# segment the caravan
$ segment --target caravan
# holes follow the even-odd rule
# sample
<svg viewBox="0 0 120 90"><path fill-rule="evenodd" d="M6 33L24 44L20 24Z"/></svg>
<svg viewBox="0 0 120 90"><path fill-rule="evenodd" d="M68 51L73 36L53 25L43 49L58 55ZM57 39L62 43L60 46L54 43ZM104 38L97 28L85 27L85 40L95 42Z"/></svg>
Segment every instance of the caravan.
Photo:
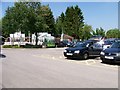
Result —
<svg viewBox="0 0 120 90"><path fill-rule="evenodd" d="M51 34L46 33L48 32L44 32L42 33L38 33L38 38L37 36L38 40L37 46L38 45L39 45L43 47L55 47L55 37L51 36ZM32 34L32 44L35 45L36 41L36 35L34 34Z"/></svg>

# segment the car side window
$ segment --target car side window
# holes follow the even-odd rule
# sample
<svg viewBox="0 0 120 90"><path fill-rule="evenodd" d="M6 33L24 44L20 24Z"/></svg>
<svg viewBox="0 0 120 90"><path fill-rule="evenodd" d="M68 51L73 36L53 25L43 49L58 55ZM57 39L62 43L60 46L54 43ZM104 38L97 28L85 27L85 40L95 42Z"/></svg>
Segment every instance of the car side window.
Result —
<svg viewBox="0 0 120 90"><path fill-rule="evenodd" d="M93 46L93 48L98 49L102 49L102 45L98 43L94 43Z"/></svg>

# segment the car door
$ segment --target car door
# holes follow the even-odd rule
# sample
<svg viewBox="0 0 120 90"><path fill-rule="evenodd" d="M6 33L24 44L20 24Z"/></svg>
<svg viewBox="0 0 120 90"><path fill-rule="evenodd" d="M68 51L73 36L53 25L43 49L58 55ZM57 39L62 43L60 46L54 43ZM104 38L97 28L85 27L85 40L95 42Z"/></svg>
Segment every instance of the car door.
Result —
<svg viewBox="0 0 120 90"><path fill-rule="evenodd" d="M93 56L97 56L101 54L100 53L103 49L101 44L97 43L95 43L89 47L89 54Z"/></svg>
<svg viewBox="0 0 120 90"><path fill-rule="evenodd" d="M100 55L100 53L103 49L102 44L96 43L95 43L93 45L93 55Z"/></svg>

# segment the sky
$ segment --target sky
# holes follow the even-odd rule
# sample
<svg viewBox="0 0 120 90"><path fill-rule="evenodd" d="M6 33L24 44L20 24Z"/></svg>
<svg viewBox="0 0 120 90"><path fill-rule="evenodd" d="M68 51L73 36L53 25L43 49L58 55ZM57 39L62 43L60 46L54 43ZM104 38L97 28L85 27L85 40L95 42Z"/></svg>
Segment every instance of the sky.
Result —
<svg viewBox="0 0 120 90"><path fill-rule="evenodd" d="M82 10L84 18L84 22L87 24L92 26L94 30L97 28L103 27L102 28L105 30L113 29L114 28L118 28L118 2L42 2L42 5L48 5L49 3L49 6L51 9L53 13L54 17L55 18L56 18L63 12L65 13L67 7L78 5L81 10ZM1 13L0 18L1 18L5 15L5 11L9 5L10 7L14 5L14 2L2 2L1 4L0 2L0 6L2 6L2 11L1 9L2 15Z"/></svg>

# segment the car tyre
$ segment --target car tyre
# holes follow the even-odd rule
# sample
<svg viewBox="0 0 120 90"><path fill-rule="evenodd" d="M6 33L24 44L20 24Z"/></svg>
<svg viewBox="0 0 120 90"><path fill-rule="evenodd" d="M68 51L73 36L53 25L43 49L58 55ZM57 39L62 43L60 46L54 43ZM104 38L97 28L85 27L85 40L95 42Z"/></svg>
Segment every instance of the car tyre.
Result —
<svg viewBox="0 0 120 90"><path fill-rule="evenodd" d="M85 60L88 59L88 55L89 57L88 53L84 53L83 56L84 61Z"/></svg>

